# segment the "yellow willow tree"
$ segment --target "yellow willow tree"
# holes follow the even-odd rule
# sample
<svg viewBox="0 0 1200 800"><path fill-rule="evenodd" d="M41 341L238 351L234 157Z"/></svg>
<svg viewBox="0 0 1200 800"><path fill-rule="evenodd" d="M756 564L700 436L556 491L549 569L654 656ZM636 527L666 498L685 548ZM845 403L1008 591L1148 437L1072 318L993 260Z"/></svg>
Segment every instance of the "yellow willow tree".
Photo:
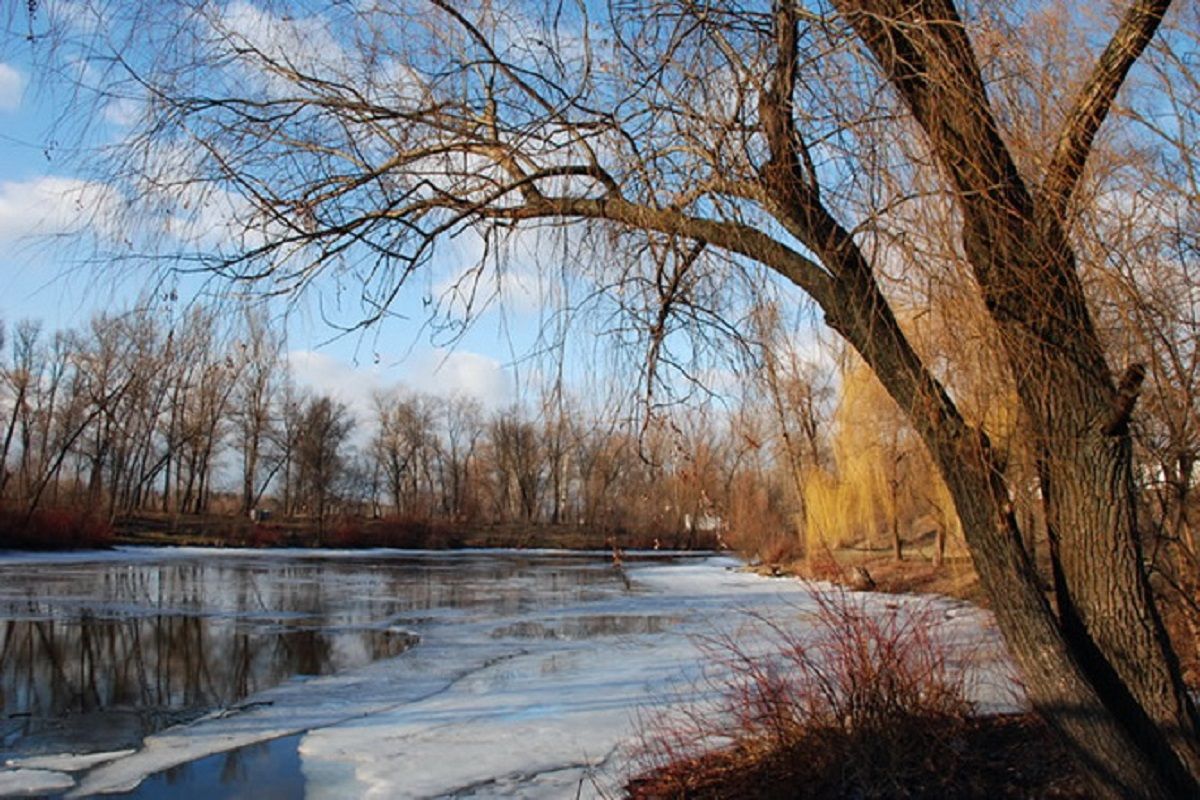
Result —
<svg viewBox="0 0 1200 800"><path fill-rule="evenodd" d="M756 3L637 0L610 4L387 0L363 3L82 0L33 5L28 37L48 61L42 74L78 78L78 97L96 88L111 118L129 124L95 177L110 186L111 207L96 211L132 220L121 238L139 249L153 236L192 267L270 292L297 292L325 274L341 286L360 285L367 319L382 318L415 274L437 269L450 239L477 242L479 271L514 265L519 241L549 227L568 230L574 266L620 304L643 289L669 310L737 329L739 317L720 312L729 275L759 268L803 292L871 369L924 442L950 490L977 570L1034 704L1072 749L1098 797L1200 796L1199 725L1142 569L1129 424L1144 369L1110 362L1084 291L1073 238L1078 185L1118 92L1165 20L1168 0L1130 0L1100 19L1063 9L1060 18L1094 49L1062 66L1063 78L1045 87L1046 129L1022 138L1027 120L996 104L988 83L1045 64L991 47L992 17L1028 15L1030 3L959 5L950 0L844 0ZM961 414L954 391L954 365L925 360L896 319L889 279L912 268L967 275L996 333L995 359L1008 371L1031 428L1053 567L1054 603L1043 595L1013 509L1005 469L985 432ZM897 232L885 224L908 204L934 202L947 208L939 262L915 265L890 245ZM675 270L644 271L647 241L684 255ZM1037 150L1017 157L1015 140Z"/></svg>
<svg viewBox="0 0 1200 800"><path fill-rule="evenodd" d="M843 370L838 407L834 416L831 446L833 461L829 469L814 465L804 472L802 488L807 525L820 539L841 546L861 540L874 549L879 546L881 533L887 540L897 561L903 558L904 539L920 517L936 516L938 530L934 558L940 564L944 555L947 534L958 529L946 488L902 413L864 364L857 362Z"/></svg>

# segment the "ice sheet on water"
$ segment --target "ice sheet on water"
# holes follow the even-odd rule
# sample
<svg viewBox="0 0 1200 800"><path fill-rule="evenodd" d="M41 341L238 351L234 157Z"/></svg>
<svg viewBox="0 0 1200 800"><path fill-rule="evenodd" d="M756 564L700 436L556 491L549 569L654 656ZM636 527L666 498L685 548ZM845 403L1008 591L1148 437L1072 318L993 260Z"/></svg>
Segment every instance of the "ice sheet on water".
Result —
<svg viewBox="0 0 1200 800"><path fill-rule="evenodd" d="M306 730L333 725L352 718L381 713L399 704L407 704L448 689L455 679L506 655L512 647L489 642L474 647L471 643L427 641L411 652L412 657L383 661L345 673L283 684L250 697L236 709L216 712L185 726L169 729L146 739L142 749L127 757L103 765L88 773L69 797L129 790L150 774L214 754Z"/></svg>
<svg viewBox="0 0 1200 800"><path fill-rule="evenodd" d="M46 756L34 756L26 758L10 759L6 762L6 766L12 768L22 768L48 770L63 772L77 772L89 769L103 763L131 755L136 751L131 749L83 754L68 753Z"/></svg>
<svg viewBox="0 0 1200 800"><path fill-rule="evenodd" d="M492 616L441 619L424 631L421 645L399 657L341 674L281 685L251 697L238 712L218 714L149 737L140 751L101 765L86 774L70 797L130 788L153 772L236 747L305 730L299 750L310 798L519 795L523 797L612 796L630 744L636 739L638 712L649 704L698 699L707 689L697 637L743 628L747 649L768 648L770 639L749 623L761 619L800 624L813 610L812 587L796 581L767 579L732 570L734 559L715 558L683 563L634 563L627 568L637 591L558 609L518 609ZM878 610L932 602L944 621L940 635L971 650L971 667L985 678L974 685L979 699L989 710L1011 705L1015 696L1007 679L1006 662L987 613L957 602L859 594L859 601ZM529 630L577 630L585 618L645 618L668 620L668 624L633 626L592 637L520 635Z"/></svg>
<svg viewBox="0 0 1200 800"><path fill-rule="evenodd" d="M30 797L61 792L71 788L75 783L74 779L66 773L49 770L20 768L14 769L0 770L0 797Z"/></svg>
<svg viewBox="0 0 1200 800"><path fill-rule="evenodd" d="M588 607L588 613L647 614L680 618L677 628L610 640L567 642L543 639L527 644L527 651L470 674L450 691L376 715L307 733L299 746L311 796L325 798L352 796L387 798L443 796L599 797L616 795L628 745L637 741L639 707L682 699L695 703L710 686L701 676L705 665L694 640L715 630L745 627L739 634L748 650L770 647L770 637L750 623L764 619L786 623L812 611L811 588L794 581L769 581L709 564L646 568L634 574L652 592ZM858 595L857 601L880 610L931 601L949 622L947 640L993 646L990 654L977 647L972 656L985 662L971 664L990 680L974 682L977 699L998 708L1012 705L1010 685L999 678L1004 663L985 613L952 602L917 600L878 595Z"/></svg>

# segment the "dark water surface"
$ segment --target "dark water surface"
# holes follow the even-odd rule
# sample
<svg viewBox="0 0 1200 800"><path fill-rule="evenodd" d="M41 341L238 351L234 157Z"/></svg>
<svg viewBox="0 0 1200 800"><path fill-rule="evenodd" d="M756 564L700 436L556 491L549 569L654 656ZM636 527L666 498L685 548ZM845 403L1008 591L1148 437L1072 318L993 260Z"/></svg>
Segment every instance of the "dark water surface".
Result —
<svg viewBox="0 0 1200 800"><path fill-rule="evenodd" d="M207 800L291 800L304 797L306 780L301 767L301 758L298 750L303 734L296 734L205 757L150 776L131 792L104 795L105 798L132 800L176 800L180 798L203 798Z"/></svg>
<svg viewBox="0 0 1200 800"><path fill-rule="evenodd" d="M418 644L423 624L462 617L479 618L568 605L620 594L627 589L608 563L594 556L491 554L403 554L393 551L323 556L307 553L135 551L108 555L98 561L0 561L0 759L54 752L87 752L137 746L145 735L219 708L235 706L253 693L287 681L336 672L397 655ZM207 759L189 766L195 776L251 768L255 750L206 765ZM599 618L590 623L598 628L655 625L656 621ZM593 631L528 631L525 636L587 635ZM157 776L166 795L173 777ZM265 754L288 744L262 744Z"/></svg>

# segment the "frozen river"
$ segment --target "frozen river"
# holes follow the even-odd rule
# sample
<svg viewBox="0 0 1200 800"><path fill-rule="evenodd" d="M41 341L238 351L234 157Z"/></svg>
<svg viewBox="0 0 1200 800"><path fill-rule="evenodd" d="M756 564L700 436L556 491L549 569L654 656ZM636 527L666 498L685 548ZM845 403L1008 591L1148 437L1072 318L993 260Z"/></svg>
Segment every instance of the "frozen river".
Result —
<svg viewBox="0 0 1200 800"><path fill-rule="evenodd" d="M656 555L627 561L621 572L603 555L538 552L242 551L125 548L101 553L0 556L0 796L255 797L615 797L637 739L638 715L704 694L703 661L697 640L714 632L738 633L755 647L754 618L802 626L812 609L811 586L747 575L730 558ZM1010 705L1015 697L988 615L963 603L936 601L942 636L960 648L976 677L972 688L987 709ZM864 594L863 601L883 608L919 601Z"/></svg>

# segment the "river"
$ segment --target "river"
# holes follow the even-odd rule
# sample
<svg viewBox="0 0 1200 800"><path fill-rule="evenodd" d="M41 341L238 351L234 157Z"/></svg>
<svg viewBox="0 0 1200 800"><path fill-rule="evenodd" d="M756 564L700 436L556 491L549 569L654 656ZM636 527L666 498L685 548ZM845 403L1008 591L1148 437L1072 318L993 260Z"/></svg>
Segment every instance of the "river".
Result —
<svg viewBox="0 0 1200 800"><path fill-rule="evenodd" d="M613 796L635 752L639 722L654 707L700 701L711 686L700 641L716 630L733 632L763 618L801 626L811 610L811 586L744 575L733 558L661 554L633 557L619 570L605 554L546 552L263 551L123 548L95 553L0 555L0 795L163 797L269 797ZM1012 688L1003 677L1004 659L987 614L958 602L938 601L948 637L970 652L982 704L1012 704ZM882 610L915 600L863 595Z"/></svg>

